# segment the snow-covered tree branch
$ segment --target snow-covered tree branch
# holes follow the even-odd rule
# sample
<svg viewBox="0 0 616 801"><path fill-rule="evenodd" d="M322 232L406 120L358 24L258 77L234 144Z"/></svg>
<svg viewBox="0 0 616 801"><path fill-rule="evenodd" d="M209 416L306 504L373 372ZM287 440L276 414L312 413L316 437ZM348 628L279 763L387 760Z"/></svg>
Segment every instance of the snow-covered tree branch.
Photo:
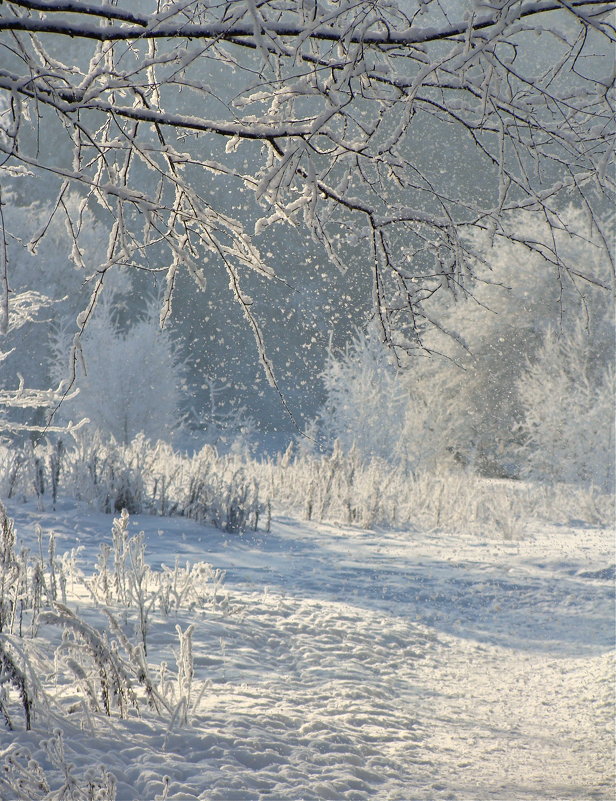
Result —
<svg viewBox="0 0 616 801"><path fill-rule="evenodd" d="M612 68L615 28L610 2L501 0L441 4L438 0L332 2L277 0L206 3L145 0L123 5L35 0L0 4L0 172L22 168L56 182L58 203L75 187L81 192L81 208L72 221L73 259L80 261L81 216L88 207L107 217L111 233L107 250L90 269L101 280L117 264L165 274L162 319L169 315L178 271L185 268L203 288L209 259L225 266L235 296L255 336L266 372L274 380L259 325L243 287L247 269L274 281L285 276L259 249L259 238L274 224L304 226L340 270L348 270L357 246L372 265L374 310L383 338L398 353L417 347L431 318L427 307L436 293L468 293L475 255L468 232L480 228L494 240L512 238L534 252L539 245L513 224L516 210L535 211L556 230L566 227L560 212L566 202L585 208L592 220L613 191L614 90ZM211 176L227 176L251 202L244 213L233 216L210 188ZM569 262L554 244L541 243L542 255L570 283L599 278ZM467 192L447 175L453 158L467 161L477 173L476 192ZM432 138L451 149L429 159L422 153ZM6 291L10 285L10 265L5 265Z"/></svg>
<svg viewBox="0 0 616 801"><path fill-rule="evenodd" d="M47 408L57 406L64 400L71 400L77 395L77 391L69 392L65 382L61 382L57 388L43 389L34 389L26 387L22 376L18 376L18 386L11 389L0 389L0 430L11 433L28 432L53 432L72 433L80 428L88 420L83 419L77 424L70 421L65 426L39 426L29 423L22 423L5 418L5 410ZM21 297L28 293L23 293L17 296L18 306L26 306L30 303L35 310L40 298L30 299ZM18 327L30 318L19 308L17 314L13 315L18 320L14 325ZM0 353L0 364L4 361L11 351ZM9 306L9 314L12 311Z"/></svg>

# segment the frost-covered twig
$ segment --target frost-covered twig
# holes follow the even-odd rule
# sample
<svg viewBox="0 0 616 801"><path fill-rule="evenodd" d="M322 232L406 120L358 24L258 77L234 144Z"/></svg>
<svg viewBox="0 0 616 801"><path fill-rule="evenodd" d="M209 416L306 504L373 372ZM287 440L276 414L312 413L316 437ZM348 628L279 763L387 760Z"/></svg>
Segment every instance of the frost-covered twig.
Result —
<svg viewBox="0 0 616 801"><path fill-rule="evenodd" d="M601 195L613 197L613 107L611 79L604 72L616 38L609 3L593 0L479 4L466 0L449 9L437 2L288 3L221 2L172 5L163 11L151 0L134 10L109 5L13 0L0 21L0 39L19 36L19 55L0 70L2 105L0 148L8 169L23 168L56 181L60 199L69 184L80 189L85 205L99 204L113 223L109 249L101 256L90 302L79 322L80 331L91 315L108 272L119 264L167 275L161 317L169 316L180 269L204 287L206 258L225 269L234 296L251 328L266 376L275 383L273 364L253 304L243 289L243 273L286 279L256 244L272 224L291 225L314 237L334 267L346 270L359 241L373 272L373 312L387 341L399 357L421 344L424 328L431 323L430 298L472 292L473 255L463 233L483 229L491 239L520 237L530 249L534 242L510 224L515 212L532 209L556 229L558 212L569 197L596 217ZM441 137L447 147L463 149L485 181L485 192L469 192L441 172L444 161L427 158L419 144ZM252 195L251 208L236 220L209 189L213 176L225 176L237 191ZM34 119L54 125L73 156L63 160L46 151L31 131ZM549 256L559 275L594 281L591 271L571 263L556 246ZM81 267L78 227L70 226L75 264ZM544 65L537 56L537 36L551 57ZM59 60L57 42L67 43L64 61ZM202 143L206 138L212 157L204 161Z"/></svg>

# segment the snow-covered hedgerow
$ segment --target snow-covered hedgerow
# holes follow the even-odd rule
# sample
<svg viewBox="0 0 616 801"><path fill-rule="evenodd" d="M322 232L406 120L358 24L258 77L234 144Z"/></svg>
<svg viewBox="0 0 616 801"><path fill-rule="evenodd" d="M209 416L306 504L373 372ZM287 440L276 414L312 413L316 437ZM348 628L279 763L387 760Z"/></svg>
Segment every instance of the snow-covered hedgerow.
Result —
<svg viewBox="0 0 616 801"><path fill-rule="evenodd" d="M342 522L364 527L405 527L447 530L472 529L509 538L522 537L526 523L533 519L564 522L574 519L605 526L613 520L613 496L594 487L564 483L487 479L459 466L448 469L415 471L377 457L367 458L355 446L346 451L338 440L330 454L314 454L301 447L262 461L238 455L220 455L209 445L191 456L176 451L166 443L153 444L139 436L128 447L95 438L66 448L50 444L0 450L0 492L5 497L26 499L36 497L43 506L53 506L59 496L81 500L106 513L125 511L182 516L232 532L269 527L272 509L307 519Z"/></svg>
<svg viewBox="0 0 616 801"><path fill-rule="evenodd" d="M256 527L265 507L260 498L258 484L249 467L250 463L237 454L219 455L213 447L206 446L191 456L180 452L163 442L153 443L138 435L127 445L120 445L113 439L95 435L78 437L72 447L65 448L60 442L0 449L0 497L48 498L53 504L59 494L89 503L102 512L113 513L125 509L131 513L144 512L163 515L180 515L230 531L239 531Z"/></svg>
<svg viewBox="0 0 616 801"><path fill-rule="evenodd" d="M345 452L337 441L330 455L294 454L290 448L285 455L256 467L264 493L274 500L276 508L293 512L307 519L324 520L353 524L363 527L407 527L432 530L472 530L513 539L523 536L527 526L533 519L566 523L573 519L581 519L592 525L610 525L614 518L613 497L594 488L586 488L568 484L549 484L501 479L487 479L462 469L448 471L415 473L380 459L363 460L357 448Z"/></svg>

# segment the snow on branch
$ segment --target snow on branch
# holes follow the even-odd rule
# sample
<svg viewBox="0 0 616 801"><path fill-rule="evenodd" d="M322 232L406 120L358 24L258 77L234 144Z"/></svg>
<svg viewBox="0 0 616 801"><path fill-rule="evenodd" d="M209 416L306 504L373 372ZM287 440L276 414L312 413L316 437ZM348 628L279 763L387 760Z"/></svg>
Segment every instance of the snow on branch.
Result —
<svg viewBox="0 0 616 801"><path fill-rule="evenodd" d="M17 388L13 390L0 390L0 406L15 408L35 408L41 406L48 406L59 401L60 398L69 400L77 395L76 391L67 396L65 388L61 385L56 390L34 390L25 387L23 377L19 376L19 383Z"/></svg>
<svg viewBox="0 0 616 801"><path fill-rule="evenodd" d="M46 434L51 433L73 434L89 421L85 418L76 423L70 422L65 425L40 425L19 422L5 417L3 410L47 408L54 406L58 406L60 402L76 397L77 391L68 394L63 386L47 390L26 388L23 379L20 375L18 388L12 390L0 389L0 432L5 434L36 433Z"/></svg>
<svg viewBox="0 0 616 801"><path fill-rule="evenodd" d="M260 34L253 21L244 14L232 16L230 21L212 21L207 23L166 21L167 14L141 15L111 6L100 7L84 3L24 0L13 0L8 6L44 12L43 17L19 16L0 19L0 29L64 35L102 41L122 41L138 39L172 39L176 38L230 40L249 39L251 47L257 47ZM351 31L344 27L344 13L351 5L345 3L337 14L341 19L339 25L299 22L292 20L295 15L291 10L288 20L267 19L263 11L270 3L260 3L259 25L262 33L272 37L293 37L350 44L413 45L459 37L467 32L469 26L465 20L457 23L423 26L415 25L407 18L408 26L398 30L389 26L384 18L377 14L360 27ZM505 7L512 12L509 19L521 19L565 8L586 24L591 24L608 33L613 33L613 27L601 18L612 10L612 4L603 0L557 0L556 2L516 3L504 3ZM492 12L476 17L472 26L475 31L498 27L501 20L501 14ZM47 15L61 12L95 17L106 25L90 25L70 17L59 20ZM235 3L250 9L253 3ZM123 24L108 24L112 20ZM353 7L369 4L357 3ZM221 3L223 8L230 3Z"/></svg>
<svg viewBox="0 0 616 801"><path fill-rule="evenodd" d="M372 264L374 308L384 339L403 351L417 347L430 320L429 303L435 294L472 292L473 252L467 233L477 228L488 236L526 241L524 231L515 230L516 212L534 211L552 226L568 202L586 210L591 226L600 227L599 210L613 199L614 84L611 69L615 32L610 3L593 0L510 0L487 4L463 0L452 9L434 0L281 3L277 2L163 3L145 0L136 8L71 0L26 0L0 4L0 175L20 169L57 180L59 197L69 183L80 190L84 206L103 208L113 232L98 275L118 265L166 274L163 320L171 310L178 272L185 269L203 290L209 264L220 265L254 335L269 380L275 382L257 317L239 288L245 270L284 280L283 270L262 255L258 241L272 225L292 225L313 237L333 266L346 272L361 243L363 260ZM595 278L553 247L549 263L574 280ZM225 191L237 199L233 215L211 182L212 173L226 178ZM455 179L460 160L466 164L466 180ZM77 267L80 250L77 232L73 250Z"/></svg>

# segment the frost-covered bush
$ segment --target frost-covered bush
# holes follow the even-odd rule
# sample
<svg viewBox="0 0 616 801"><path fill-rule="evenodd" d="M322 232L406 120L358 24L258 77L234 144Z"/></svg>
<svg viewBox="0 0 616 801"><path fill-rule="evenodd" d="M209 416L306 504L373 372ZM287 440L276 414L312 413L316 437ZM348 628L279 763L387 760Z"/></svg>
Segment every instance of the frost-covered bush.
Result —
<svg viewBox="0 0 616 801"><path fill-rule="evenodd" d="M571 333L562 334L549 330L534 360L519 380L518 390L524 413L521 429L526 438L523 450L524 473L535 479L595 485L608 492L614 488L614 462L615 446L614 427L615 393L613 365L605 365L597 352L598 343L589 337L588 333L580 323Z"/></svg>
<svg viewBox="0 0 616 801"><path fill-rule="evenodd" d="M152 443L141 435L125 446L100 434L76 436L74 444L59 449L57 444L50 443L0 449L0 486L11 496L25 499L35 497L42 503L54 504L58 494L85 502L106 513L120 512L124 508L131 513L144 512L165 515L181 515L234 533L257 527L265 506L251 461L241 454L219 455L215 448L208 445L191 455L175 450L166 442Z"/></svg>
<svg viewBox="0 0 616 801"><path fill-rule="evenodd" d="M129 536L127 512L113 523L111 548L103 543L95 571L87 577L77 564L74 551L57 558L52 534L49 541L48 558L43 558L43 544L39 542L39 556L19 547L13 524L0 504L0 722L10 729L23 727L29 730L36 721L39 730L70 714L93 730L96 717L127 716L130 710L147 707L168 720L170 727L176 722L186 722L199 696L192 660L191 639L194 627L176 625L179 649L174 670L165 664L153 669L147 662L147 635L151 612L166 617L197 608L227 609L226 598L220 596L224 573L206 563L153 569L146 561L143 533ZM0 770L0 791L11 785L1 781L23 781L18 765L11 763ZM80 600L78 611L70 606L75 593ZM88 596L94 602L89 606L83 602Z"/></svg>
<svg viewBox="0 0 616 801"><path fill-rule="evenodd" d="M178 427L184 377L177 346L169 332L160 328L157 311L152 303L143 315L126 329L119 328L116 311L122 299L114 294L98 307L77 343L78 355L74 387L80 390L75 397L62 403L56 416L60 420L74 420L87 418L90 424L89 429L113 438L119 443L128 444L139 432L149 438L170 440ZM67 356L71 352L70 338L65 331L57 333L54 344L57 377L66 376L68 371Z"/></svg>
<svg viewBox="0 0 616 801"><path fill-rule="evenodd" d="M457 303L445 306L436 296L429 313L435 325L426 331L423 351L417 349L400 370L391 363L391 353L381 342L377 327L358 333L344 352L330 354L323 377L328 397L319 417L321 435L330 449L338 439L346 451L355 446L363 458L378 457L415 472L469 467L485 476L516 477L525 471L524 462L532 456L535 464L543 444L537 426L549 424L547 415L525 422L530 406L519 390L529 363L538 360L555 375L564 368L558 363L571 357L564 350L543 345L550 329L591 352L592 369L568 370L569 421L568 446L560 451L560 458L567 459L573 453L571 444L577 427L580 448L584 448L585 424L591 419L581 398L584 393L609 400L603 375L614 358L613 296L604 288L577 280L574 267L569 273L550 268L542 242L554 235L568 254L568 262L590 270L598 284L610 285L609 257L598 231L585 231L579 212L566 212L561 230L553 231L530 215L519 220L536 239L535 250L510 243L492 246L487 238L474 241L478 277L458 287ZM576 481L585 473L564 467L556 475ZM582 329L588 341L582 344ZM531 450L521 447L532 442Z"/></svg>
<svg viewBox="0 0 616 801"><path fill-rule="evenodd" d="M27 549L19 548L13 522L7 515L4 507L0 502L0 717L10 730L17 726L17 715L22 714L24 727L29 730L37 713L48 708L47 699L40 681L41 669L40 655L32 641L37 632L39 616L45 605L53 602L63 587L62 577L58 569L53 535L49 538L48 559L44 561L42 543L39 542L39 557L33 557Z"/></svg>
<svg viewBox="0 0 616 801"><path fill-rule="evenodd" d="M128 533L129 513L124 509L119 517L113 521L111 545L105 543L101 546L95 572L85 582L91 596L96 602L105 606L137 610L136 634L146 656L150 614L156 610L166 615L183 607L213 605L222 600L219 596L224 578L224 572L213 568L211 564L203 562L182 566L177 561L173 568L163 565L157 570L152 569L146 559L146 549L143 531L133 536Z"/></svg>
<svg viewBox="0 0 616 801"><path fill-rule="evenodd" d="M144 462L145 440L141 437L136 438L130 446L122 446L112 438L105 437L97 432L90 436L85 432L76 437L74 446L67 450L62 461L62 469L60 480L65 494L88 503L101 511L108 513L119 512L124 508L130 513L142 512L146 500L145 496L144 477L146 473ZM50 446L36 448L37 453L41 453L41 461Z"/></svg>
<svg viewBox="0 0 616 801"><path fill-rule="evenodd" d="M357 332L344 351L338 354L330 350L323 373L323 379L327 397L320 416L321 434L329 444L337 441L344 451L349 451L354 447L364 456L374 457L388 460L397 453L408 402L408 392L396 369L391 356L382 345L373 328L366 332Z"/></svg>
<svg viewBox="0 0 616 801"><path fill-rule="evenodd" d="M4 756L0 773L0 797L22 801L56 801L60 799L68 801L115 801L117 794L117 783L114 775L103 766L92 766L82 775L77 774L75 766L66 759L63 735L61 729L56 728L48 739L42 742L46 757L42 764L34 756L28 747L15 743L9 746Z"/></svg>

